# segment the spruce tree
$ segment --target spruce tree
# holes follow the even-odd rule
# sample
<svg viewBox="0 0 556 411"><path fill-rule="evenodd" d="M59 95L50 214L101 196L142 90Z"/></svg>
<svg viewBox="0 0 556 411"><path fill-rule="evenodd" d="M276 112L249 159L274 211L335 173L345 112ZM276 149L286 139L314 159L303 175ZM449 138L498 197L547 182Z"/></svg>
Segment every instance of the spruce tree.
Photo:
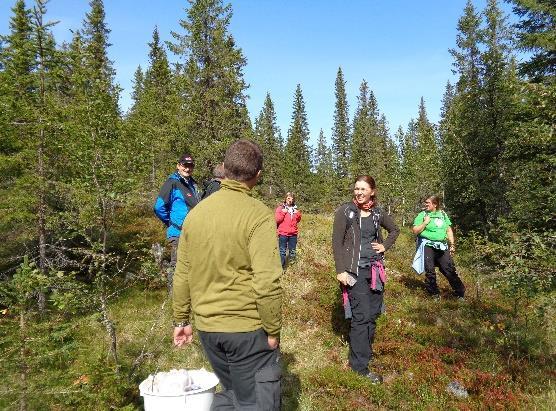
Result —
<svg viewBox="0 0 556 411"><path fill-rule="evenodd" d="M37 0L36 4L33 9L32 25L33 29L37 63L36 75L37 87L37 93L34 117L35 126L33 130L34 144L30 142L29 146L34 148L35 160L33 169L30 173L35 173L36 195L36 217L38 234L39 260L38 267L44 275L47 271L47 220L50 208L47 197L52 191L53 178L58 177L55 169L56 165L48 162L56 161L55 147L59 142L57 127L53 127L53 123L58 123L60 115L61 101L57 91L59 78L56 73L60 70L59 54L55 49L55 42L49 29L57 23L44 21L47 0ZM50 200L53 204L59 200L50 194ZM45 301L39 303L44 307ZM44 294L39 297L44 298Z"/></svg>
<svg viewBox="0 0 556 411"><path fill-rule="evenodd" d="M175 147L181 146L178 142L180 138L179 131L176 126L176 119L180 112L180 104L174 76L171 71L165 50L160 41L158 30L155 26L151 42L149 42L149 65L144 74L140 70L136 71L134 95L137 99L127 118L125 129L130 148L134 151L135 156L146 158L138 167L137 172L145 176L141 184L143 191L149 193L150 198L158 189L179 156Z"/></svg>
<svg viewBox="0 0 556 411"><path fill-rule="evenodd" d="M185 34L171 32L176 42L169 45L171 51L175 53L180 60L177 73L181 93L184 97L183 105L185 109L176 121L183 123L181 147L190 147L197 159L198 171L201 175L208 176L213 165L222 161L224 152L231 142L237 139L251 135L251 126L246 107L246 84L243 77L243 71L246 61L241 50L228 30L232 15L230 4L224 6L222 0L190 0L186 19L179 22Z"/></svg>
<svg viewBox="0 0 556 411"><path fill-rule="evenodd" d="M440 149L442 150L445 138L449 130L450 123L449 119L449 115L452 102L454 98L455 91L453 86L450 81L447 81L442 99L442 103L440 115L440 119L439 126L437 132L437 138Z"/></svg>
<svg viewBox="0 0 556 411"><path fill-rule="evenodd" d="M315 201L322 205L336 205L341 201L341 197L339 197L335 188L335 181L337 180L337 176L334 167L332 150L327 145L323 130L321 129L319 133L318 145L315 154L315 166L316 172L314 186L316 197Z"/></svg>
<svg viewBox="0 0 556 411"><path fill-rule="evenodd" d="M481 151L481 143L482 135L481 124L483 117L482 107L483 103L481 85L481 58L480 47L483 40L483 32L481 28L481 16L476 11L472 3L468 1L465 7L463 15L458 22L458 32L456 40L457 49L449 50L454 58L455 71L459 76L456 85L456 95L450 107L453 111L451 128L452 132L446 135L443 142L443 150L442 157L444 164L445 195L452 206L450 210L454 219L465 228L481 228L485 235L488 226L485 211L485 206L482 196L483 188L479 168L482 164L476 163Z"/></svg>
<svg viewBox="0 0 556 411"><path fill-rule="evenodd" d="M411 224L416 211L420 209L419 205L418 188L420 184L419 171L416 165L418 161L417 154L417 122L413 119L409 122L405 133L400 127L395 137L398 139L401 153L401 167L400 171L402 183L402 196L400 209L403 223L409 222Z"/></svg>
<svg viewBox="0 0 556 411"><path fill-rule="evenodd" d="M72 85L71 99L66 113L68 118L66 140L63 146L69 169L66 175L66 195L70 202L64 211L68 217L68 233L64 245L72 250L73 255L87 261L87 277L95 284L91 305L97 309L110 341L110 353L114 363L118 365L116 330L108 312L107 300L110 275L117 260L112 247L111 236L117 223L116 212L118 206L124 204L129 197L125 195L132 190L137 182L129 169L137 159L130 158L121 135L120 115L118 105L119 88L114 83L115 72L107 54L109 30L105 22L104 6L102 0L92 0L81 31L76 32L67 56L70 65L69 74Z"/></svg>
<svg viewBox="0 0 556 411"><path fill-rule="evenodd" d="M416 125L416 134L415 161L413 165L415 169L415 175L419 175L418 184L415 188L414 194L417 201L426 196L432 193L439 193L441 181L441 170L437 143L434 126L428 119L425 106L424 100L421 96L419 107L419 112Z"/></svg>
<svg viewBox="0 0 556 411"><path fill-rule="evenodd" d="M520 65L520 71L527 76L528 81L520 83L514 94L515 115L512 120L512 131L505 142L503 158L506 164L505 176L507 187L506 199L511 208L509 218L515 228L521 231L530 230L536 233L546 233L547 238L554 237L553 232L556 228L553 216L556 212L556 185L553 178L556 150L554 145L556 110L556 57L552 39L556 39L556 28L554 24L556 12L550 1L536 0L525 1L515 0L515 12L522 18L516 25L519 31L518 44L521 50L527 50L533 52L532 56ZM548 239L545 244L551 247Z"/></svg>
<svg viewBox="0 0 556 411"><path fill-rule="evenodd" d="M371 111L374 104L372 95L365 80L363 80L360 86L357 106L353 122L353 131L351 153L351 175L355 176L368 173L370 154L371 156L370 136L373 131L373 125L371 119Z"/></svg>
<svg viewBox="0 0 556 411"><path fill-rule="evenodd" d="M310 189L312 185L311 160L310 149L308 145L309 133L309 129L301 87L298 83L295 93L293 107L292 119L287 138L284 151L283 169L284 187L286 191L293 191L300 199L307 200L311 199L311 194Z"/></svg>
<svg viewBox="0 0 556 411"><path fill-rule="evenodd" d="M400 141L402 159L400 173L403 179L400 183L403 188L401 192L393 190L401 195L401 210L404 221L411 221L415 214L420 208L424 197L440 192L440 185L442 174L439 160L438 149L434 128L427 115L424 101L422 97L418 109L418 120L411 120L408 125L406 134L400 128L397 133L397 137ZM397 163L391 148L388 150L393 159L395 165ZM395 172L395 167L389 172Z"/></svg>
<svg viewBox="0 0 556 411"><path fill-rule="evenodd" d="M360 93L358 97L358 104L353 122L353 132L351 154L351 164L352 176L356 176L362 174L368 174L372 176L376 179L380 179L380 175L384 169L384 148L385 144L384 135L388 133L386 127L386 122L380 124L380 115L376 99L373 92L368 87L367 81L363 80L360 89Z"/></svg>
<svg viewBox="0 0 556 411"><path fill-rule="evenodd" d="M520 72L527 76L535 82L542 82L546 80L553 80L556 76L556 48L554 45L556 42L556 8L552 0L510 0L514 5L513 11L522 19L514 26L518 29L518 47L523 51L532 53L532 57L520 65Z"/></svg>
<svg viewBox="0 0 556 411"><path fill-rule="evenodd" d="M403 225L405 226L406 222L409 217L406 212L405 208L406 204L405 202L404 169L404 154L405 134L402 127L399 126L392 140L392 149L395 153L395 162L392 164L391 171L388 171L389 175L394 174L388 180L392 182L392 208L401 219Z"/></svg>
<svg viewBox="0 0 556 411"><path fill-rule="evenodd" d="M487 223L492 224L501 216L507 214L509 205L505 202L506 184L505 173L508 172L502 159L505 142L510 132L510 121L514 114L513 95L516 89L516 76L513 72L512 58L510 51L511 34L505 17L496 0L489 0L484 13L486 26L484 30L484 41L485 51L481 54L483 115L480 151L477 155L477 165L483 165L479 170L483 190L481 194L483 198Z"/></svg>
<svg viewBox="0 0 556 411"><path fill-rule="evenodd" d="M32 250L28 253L35 259L34 247L37 246L37 265L44 275L47 271L47 243L52 243L47 227L57 225L46 220L55 215L49 211L60 201L52 188L57 177L56 166L59 127L55 126L58 120L60 104L59 91L61 87L59 74L61 67L51 30L53 23L43 21L46 13L46 1L38 0L32 10L26 9L23 1L17 1L13 10L14 14L10 26L13 32L2 39L7 43L0 53L0 59L3 70L0 74L2 92L0 100L5 109L0 119L4 124L2 136L0 140L3 174L6 178L6 193L1 196L6 206L0 227L0 232L12 232L12 246L21 247L20 241L27 242ZM44 295L39 292L39 305L44 308Z"/></svg>
<svg viewBox="0 0 556 411"><path fill-rule="evenodd" d="M132 112L134 108L137 103L141 98L144 86L144 74L141 65L139 65L134 73L133 85L132 94L131 96L133 101L133 105L131 110Z"/></svg>
<svg viewBox="0 0 556 411"><path fill-rule="evenodd" d="M264 170L262 179L260 184L264 187L263 192L271 197L275 197L279 194L284 191L282 176L282 172L283 144L280 130L276 123L276 115L273 102L269 93L267 93L262 109L255 121L254 139L260 146L263 152L264 160Z"/></svg>
<svg viewBox="0 0 556 411"><path fill-rule="evenodd" d="M35 221L32 203L27 195L29 162L30 158L27 143L31 142L35 100L36 80L35 71L37 63L35 57L36 48L33 39L33 31L31 23L31 10L26 7L23 0L17 0L12 10L13 14L9 22L10 33L1 37L2 47L0 51L0 129L0 171L3 177L0 189L0 205L4 211L0 216L0 231L14 240L1 245L2 263L6 263L9 256L19 255L23 244L36 238L34 228L30 222Z"/></svg>
<svg viewBox="0 0 556 411"><path fill-rule="evenodd" d="M377 184L381 187L380 192L380 201L385 209L389 214L394 212L401 200L402 188L401 189L400 169L401 165L396 142L391 138L385 115L383 113L378 122L378 132L380 147L382 154L382 158L378 160L381 167L377 174L378 178Z"/></svg>
<svg viewBox="0 0 556 411"><path fill-rule="evenodd" d="M332 131L332 141L334 165L339 190L341 191L346 184L349 183L349 163L351 143L349 116L349 110L343 73L341 67L338 70L335 85L335 100L334 123Z"/></svg>

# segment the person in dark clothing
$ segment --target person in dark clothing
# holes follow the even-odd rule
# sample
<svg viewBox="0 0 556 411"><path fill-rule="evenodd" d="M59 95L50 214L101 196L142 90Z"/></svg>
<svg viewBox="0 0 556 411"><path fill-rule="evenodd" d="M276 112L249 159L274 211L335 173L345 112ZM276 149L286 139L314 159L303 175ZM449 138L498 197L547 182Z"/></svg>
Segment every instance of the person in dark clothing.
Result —
<svg viewBox="0 0 556 411"><path fill-rule="evenodd" d="M220 189L221 184L221 180L225 177L224 165L221 163L214 167L213 172L213 178L206 183L203 192L202 199L204 199Z"/></svg>
<svg viewBox="0 0 556 411"><path fill-rule="evenodd" d="M440 209L440 200L438 196L434 195L427 198L424 203L424 210L417 215L413 223L413 233L418 235L417 241L418 245L417 248L422 250L422 255L424 258L425 282L425 287L430 296L436 300L440 299L440 294L436 279L436 267L439 267L440 271L446 278L450 284L455 294L459 299L463 300L465 293L465 287L458 275L452 257L455 251L455 243L453 231L451 227L451 221L446 213Z"/></svg>
<svg viewBox="0 0 556 411"><path fill-rule="evenodd" d="M357 177L355 181L353 201L342 205L335 211L332 240L336 272L344 294L344 306L347 318L351 318L349 337L350 341L349 363L352 370L367 377L374 383L382 383L382 376L369 370L369 365L372 355L372 347L377 319L382 311L386 277L384 267L384 252L392 246L399 234L399 230L392 218L377 205L375 180L371 176L363 175ZM382 235L381 226L389 233L385 240Z"/></svg>
<svg viewBox="0 0 556 411"><path fill-rule="evenodd" d="M201 197L198 186L192 175L194 168L194 161L191 155L185 154L179 158L176 167L176 172L170 175L163 185L155 202L154 207L154 212L167 228L166 233L167 240L171 247L171 256L170 265L167 272L167 278L168 288L171 289L172 285L172 279L176 264L178 243L183 223L188 214L195 206L200 201Z"/></svg>

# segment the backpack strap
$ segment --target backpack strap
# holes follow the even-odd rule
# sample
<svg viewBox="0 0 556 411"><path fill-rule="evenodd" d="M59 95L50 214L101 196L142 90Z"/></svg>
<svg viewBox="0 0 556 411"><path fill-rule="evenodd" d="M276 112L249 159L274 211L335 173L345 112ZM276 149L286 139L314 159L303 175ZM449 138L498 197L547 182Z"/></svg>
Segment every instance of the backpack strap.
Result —
<svg viewBox="0 0 556 411"><path fill-rule="evenodd" d="M375 239L378 240L378 235L380 227L380 225L381 209L378 207L374 207L372 210L372 216L373 222L375 229Z"/></svg>

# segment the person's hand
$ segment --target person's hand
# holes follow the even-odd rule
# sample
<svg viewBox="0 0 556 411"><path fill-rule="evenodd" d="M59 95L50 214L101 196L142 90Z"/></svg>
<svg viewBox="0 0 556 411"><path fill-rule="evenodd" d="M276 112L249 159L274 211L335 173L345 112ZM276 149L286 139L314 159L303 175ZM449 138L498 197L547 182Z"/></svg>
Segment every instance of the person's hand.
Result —
<svg viewBox="0 0 556 411"><path fill-rule="evenodd" d="M175 346L180 347L187 345L192 342L193 338L193 330L191 325L188 325L184 327L174 327L173 336L173 341Z"/></svg>
<svg viewBox="0 0 556 411"><path fill-rule="evenodd" d="M376 242L372 242L374 243L371 243L372 248L378 253L383 253L385 252L385 248L384 245Z"/></svg>
<svg viewBox="0 0 556 411"><path fill-rule="evenodd" d="M428 225L428 224L431 220L431 219L429 215L425 215L423 222L426 225L424 226Z"/></svg>
<svg viewBox="0 0 556 411"><path fill-rule="evenodd" d="M348 273L344 271L343 273L337 274L337 279L342 285L347 286L348 284Z"/></svg>
<svg viewBox="0 0 556 411"><path fill-rule="evenodd" d="M455 244L454 246L453 244L449 246L449 251L451 256L452 254L452 257L455 253Z"/></svg>
<svg viewBox="0 0 556 411"><path fill-rule="evenodd" d="M267 337L269 347L273 350L277 349L279 345L279 338L270 336Z"/></svg>

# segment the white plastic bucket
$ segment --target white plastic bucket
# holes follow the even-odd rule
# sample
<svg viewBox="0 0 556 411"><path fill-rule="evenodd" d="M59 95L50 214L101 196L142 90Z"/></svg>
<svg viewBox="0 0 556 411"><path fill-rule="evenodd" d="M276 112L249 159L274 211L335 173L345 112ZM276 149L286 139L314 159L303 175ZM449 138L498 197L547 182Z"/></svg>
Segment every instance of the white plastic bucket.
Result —
<svg viewBox="0 0 556 411"><path fill-rule="evenodd" d="M195 390L187 391L178 395L171 395L151 392L152 379L150 377L145 380L139 385L140 393L144 400L144 411L209 411L214 397L215 388L219 381L217 377L212 373L206 372L203 370L206 374L204 379L202 388Z"/></svg>

